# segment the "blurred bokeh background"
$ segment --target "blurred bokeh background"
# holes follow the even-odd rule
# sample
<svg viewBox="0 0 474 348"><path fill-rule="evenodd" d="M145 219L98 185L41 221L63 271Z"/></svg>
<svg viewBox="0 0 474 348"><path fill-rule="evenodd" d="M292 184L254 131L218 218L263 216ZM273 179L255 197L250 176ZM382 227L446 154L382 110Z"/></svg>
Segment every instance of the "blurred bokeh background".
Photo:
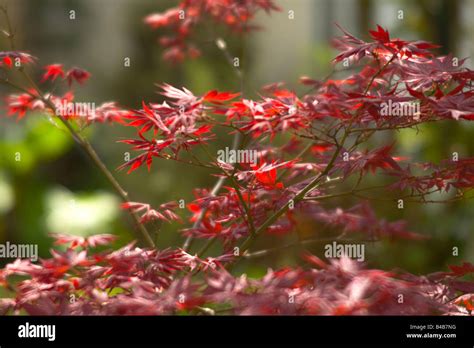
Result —
<svg viewBox="0 0 474 348"><path fill-rule="evenodd" d="M40 77L40 66L55 63L81 67L92 73L90 81L76 92L76 101L100 103L113 100L128 108L140 107L142 100L159 103L162 99L155 84L166 82L178 87L184 86L197 94L213 89L238 91L241 83L204 29L197 38L203 54L200 58L175 65L163 61L157 39L161 32L154 32L142 22L147 14L164 10L175 5L177 1L157 0L6 0L11 13L18 48L39 57L35 77ZM226 41L232 54L241 57L246 96L255 97L262 85L281 81L298 91L298 78L303 75L321 79L331 71L331 60L335 54L329 43L332 37L339 34L335 22L357 36L367 38L368 29L378 24L388 28L393 37L426 40L442 45L439 54L451 53L460 58L474 56L474 0L274 0L283 10L268 16L262 13L255 20L263 29L246 36L234 35L223 28L215 29ZM19 122L5 116L4 98L9 91L2 86L0 92L2 105L0 111L0 242L39 243L41 256L47 256L51 241L46 234L53 232L77 234L114 233L120 236L119 245L132 240L129 217L118 208L119 199L89 160L64 131L56 127L44 117L29 116ZM375 202L378 215L388 220L407 219L411 230L432 236L430 240L421 242L401 241L371 244L366 248L368 263L374 267L390 268L399 267L415 273L423 273L446 269L446 264L474 259L474 216L473 201L425 205L409 204L401 211L390 202ZM115 174L134 199L154 205L183 198L187 202L193 199L192 188L213 186L215 179L205 170L165 161L155 161L150 174L143 168L128 176L125 171ZM439 161L457 151L461 157L474 156L474 127L466 122L447 122L423 127L419 134L411 130L381 134L375 141L397 140L397 153L420 161ZM85 131L109 168L116 168L121 164L128 146L116 142L133 134L133 130L118 126L96 125ZM286 250L240 265L252 276L258 276L268 268L297 263L299 249ZM160 247L181 244L183 239L177 232L179 224L163 225L156 238ZM265 247L293 241L295 235L283 237L267 236L258 243ZM328 206L351 207L357 200L346 198L332 200ZM301 226L316 235L322 227L306 222ZM231 137L223 135L217 146L231 145ZM308 248L321 256L322 245L315 245ZM460 248L459 256L452 256L453 246ZM7 42L0 41L0 50L7 50ZM125 67L123 61L130 57L130 67ZM21 161L15 161L16 152L21 152ZM77 17L72 21L69 16L72 9ZM294 19L287 18L290 10L294 11ZM218 245L209 254L219 253ZM473 67L473 60L468 58L467 65ZM403 10L403 19L398 18L399 10Z"/></svg>

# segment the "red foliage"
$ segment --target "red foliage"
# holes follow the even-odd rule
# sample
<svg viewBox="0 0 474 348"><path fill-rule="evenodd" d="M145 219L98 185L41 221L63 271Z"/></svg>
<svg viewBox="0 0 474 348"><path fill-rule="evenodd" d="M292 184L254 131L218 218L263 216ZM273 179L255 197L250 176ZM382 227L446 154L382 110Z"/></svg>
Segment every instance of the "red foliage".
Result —
<svg viewBox="0 0 474 348"><path fill-rule="evenodd" d="M124 202L121 207L138 215L143 228L151 220L192 222L180 230L186 238L204 239L208 243L194 256L180 248L173 250L142 249L131 244L115 251L94 252L92 248L106 245L114 239L110 236L100 235L86 238L56 235L56 244L67 246L65 251L51 250L52 257L37 264L19 259L0 270L0 284L15 291L15 298L0 300L0 310L4 313L25 311L30 314L172 314L180 311L197 312L204 306L228 306L228 312L238 314L312 314L325 315L408 314L470 314L473 308L474 283L461 278L474 272L474 266L466 262L459 266L450 266L451 271L422 276L364 268L361 264L346 257L332 258L327 262L305 253L303 266L269 271L260 279L248 279L245 275L232 275L227 268L243 259L272 252L268 250L250 252L256 239L267 232L277 242L278 236L300 233L302 218L338 234L335 241L349 234L355 242L406 239L422 242L428 235L413 232L406 221L390 221L377 217L376 210L369 203L374 197L363 193L378 188L382 196L395 195L420 203L428 203L428 195L438 192L451 192L455 198L461 198L474 188L474 159L469 157L438 163L415 163L397 155L396 142L368 148L368 141L376 131L412 128L422 123L446 120L467 122L474 119L473 72L451 56L437 57L432 50L438 46L422 41L407 41L391 37L388 31L379 26L370 33L371 41L367 42L344 31L333 43L342 52L333 59L336 64L346 59L356 68L359 63L363 68L342 79L321 81L305 76L300 81L312 89L301 96L279 83L266 86L255 100L245 98L240 93L212 90L198 96L186 88L177 88L165 83L160 85L165 101L161 103L142 101L141 108L133 110L123 109L109 101L82 117L56 115L53 105L74 100L73 81L83 84L91 75L77 67L65 72L60 64L48 65L41 81L64 81L64 95L41 94L36 88L7 97L8 112L23 118L28 111L38 110L61 118L66 122L112 122L130 127L135 136L120 141L139 153L120 166L130 173L145 165L150 170L154 160L171 160L206 168L226 184L216 189L195 189L193 201L187 204L189 219L178 217L177 202L162 203L153 208L148 203ZM251 23L256 12L278 10L271 0L186 0L164 13L150 15L144 21L155 29L166 27L173 33L159 40L166 47L165 58L175 62L199 52L190 42L193 31L205 16L236 31L247 31L256 27ZM222 160L213 155L208 144L220 134L216 129L227 130L230 135L238 134L245 139L233 151L252 151L258 155L253 162ZM0 52L1 67L12 68L15 58L30 64L35 58L23 52ZM382 105L404 105L416 102L420 107L413 114L389 115L382 112ZM357 197L359 203L345 207L326 205L327 200L340 196ZM382 187L363 187L367 175L381 175L390 180ZM222 255L203 258L214 240L221 244ZM352 184L349 192L339 192L334 181ZM28 278L14 285L11 275L22 275ZM203 151L210 159L201 159Z"/></svg>
<svg viewBox="0 0 474 348"><path fill-rule="evenodd" d="M53 81L57 78L59 77L64 78L65 74L63 70L63 66L60 64L52 64L54 65L49 65L45 67L46 72L44 74L42 80L42 82L46 81L50 79Z"/></svg>
<svg viewBox="0 0 474 348"><path fill-rule="evenodd" d="M33 63L36 59L36 58L27 53L18 51L0 51L0 68L3 67L7 67L5 68L10 69L16 66L20 66L23 64L29 64Z"/></svg>
<svg viewBox="0 0 474 348"><path fill-rule="evenodd" d="M316 267L270 271L260 280L252 280L245 277L234 277L226 271L218 260L202 260L179 250L145 250L130 245L112 252L93 253L92 237L99 245L109 242L113 236L103 236L90 237L88 243L70 237L70 247L64 252L52 251L52 258L43 260L39 266L25 260L18 260L1 270L0 279L3 285L16 290L16 297L12 299L0 299L0 307L3 314L23 310L32 315L146 315L173 314L184 310L193 312L203 305L219 305L230 306L230 312L237 314L267 315L271 314L352 315L375 314L379 315L465 313L472 310L469 300L446 301L449 292L444 283L449 281L449 275L438 281L427 281L408 274L395 275L384 271L363 269L356 262L346 258L326 264L313 256L305 258L312 263L316 260ZM178 272L193 269L205 273L204 281L194 281L189 277L174 277ZM13 286L9 280L14 274L28 277ZM68 239L57 235L57 244L62 244ZM404 304L397 302L401 295L406 299Z"/></svg>
<svg viewBox="0 0 474 348"><path fill-rule="evenodd" d="M138 212L142 213L140 222L145 223L152 220L162 220L168 222L174 220L180 220L180 219L173 210L177 208L177 203L173 202L160 205L159 210L152 209L149 204L146 204L134 202L127 202L122 204L122 208L129 209L134 212Z"/></svg>
<svg viewBox="0 0 474 348"><path fill-rule="evenodd" d="M262 10L268 12L280 9L270 0L245 0L241 1L229 0L187 0L181 2L176 8L169 9L162 13L156 13L148 15L143 21L153 29L168 28L173 33L168 36L162 36L159 41L164 48L163 59L174 62L180 62L187 58L197 58L200 54L200 50L190 43L190 38L199 24L209 18L213 21L224 25L237 32L244 32L256 29L257 27L251 23L257 11Z"/></svg>

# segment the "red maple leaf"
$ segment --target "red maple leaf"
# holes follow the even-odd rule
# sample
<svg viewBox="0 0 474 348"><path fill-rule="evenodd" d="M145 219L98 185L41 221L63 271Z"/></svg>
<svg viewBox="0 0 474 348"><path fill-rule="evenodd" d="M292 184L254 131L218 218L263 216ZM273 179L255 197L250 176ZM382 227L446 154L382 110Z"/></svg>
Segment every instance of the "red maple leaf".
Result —
<svg viewBox="0 0 474 348"><path fill-rule="evenodd" d="M44 82L50 79L50 80L54 81L59 77L63 78L66 76L65 75L62 64L51 64L53 65L49 65L44 68L46 71L43 76L41 82Z"/></svg>
<svg viewBox="0 0 474 348"><path fill-rule="evenodd" d="M71 68L66 74L66 78L69 86L71 86L73 82L73 81L77 81L79 84L83 84L84 82L90 78L91 74L88 72L82 69L78 68Z"/></svg>
<svg viewBox="0 0 474 348"><path fill-rule="evenodd" d="M388 31L383 29L380 25L377 25L377 30L369 30L369 32L372 38L382 43L385 43L390 42L390 36Z"/></svg>
<svg viewBox="0 0 474 348"><path fill-rule="evenodd" d="M451 265L449 267L451 270L453 275L458 276L463 276L470 273L474 273L474 265L468 262L464 262L461 266Z"/></svg>
<svg viewBox="0 0 474 348"><path fill-rule="evenodd" d="M203 98L204 101L216 104L220 104L235 98L240 95L240 93L220 92L216 90L212 90L207 93Z"/></svg>

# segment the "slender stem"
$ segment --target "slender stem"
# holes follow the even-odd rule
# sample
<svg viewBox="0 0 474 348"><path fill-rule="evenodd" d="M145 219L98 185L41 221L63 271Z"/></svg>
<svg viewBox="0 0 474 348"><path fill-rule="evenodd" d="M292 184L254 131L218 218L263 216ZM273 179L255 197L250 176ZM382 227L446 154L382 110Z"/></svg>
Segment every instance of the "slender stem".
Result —
<svg viewBox="0 0 474 348"><path fill-rule="evenodd" d="M245 259L249 259L261 257L278 251L295 247L313 244L322 243L332 242L336 239L333 238L319 238L314 239L308 239L286 244L284 245L273 248L265 249L246 254L243 256ZM355 242L359 243L366 242L374 242L374 240L369 240L347 239L337 239L339 242L346 243L350 243Z"/></svg>
<svg viewBox="0 0 474 348"><path fill-rule="evenodd" d="M314 200L318 201L319 200L329 199L338 197L351 195L355 193L365 191L377 189L387 188L387 185L377 185L379 186L375 186L357 189L357 188L348 191L327 195L323 195L315 197L308 197L304 198L305 201L309 201Z"/></svg>
<svg viewBox="0 0 474 348"><path fill-rule="evenodd" d="M214 42L219 50L221 50L230 66L234 68L233 69L240 81L241 93L242 95L244 91L243 80L243 73L238 67L234 66L232 57L228 49L225 41L221 38L217 38ZM209 196L215 196L219 192L223 185L227 177L220 177L217 181L211 191ZM238 130L235 134L233 139L232 150L237 150L241 145L242 138L242 134ZM185 241L182 248L186 251L190 249L193 243L193 236L188 236ZM197 219L193 224L193 228L197 228L200 224L207 210L207 208L201 211ZM213 238L203 247L199 253L201 255L215 242L215 238Z"/></svg>
<svg viewBox="0 0 474 348"><path fill-rule="evenodd" d="M15 51L15 46L14 35L15 35L13 32L11 22L6 7L2 6L0 6L0 10L3 14L5 18L7 26L8 33L6 34L8 35L7 37L10 43L11 49L13 51Z"/></svg>
<svg viewBox="0 0 474 348"><path fill-rule="evenodd" d="M351 131L351 128L357 117L358 116L353 116L344 131L342 138L337 147L332 157L323 172L318 175L304 188L300 191L280 209L272 215L256 230L255 234L251 235L241 244L240 253L241 257L249 249L259 235L269 227L282 215L288 210L289 206L297 203L303 199L306 195L308 193L316 187L322 178L328 174L333 167L337 158L342 150L347 139ZM368 93L374 81L382 72L395 58L397 54L393 54L391 58L373 75L363 93L365 95Z"/></svg>
<svg viewBox="0 0 474 348"><path fill-rule="evenodd" d="M311 142L307 144L299 154L297 154L296 159L300 159L301 158L310 150L313 145L313 142ZM289 171L287 167L285 170L280 173L277 177L276 181L279 182Z"/></svg>
<svg viewBox="0 0 474 348"><path fill-rule="evenodd" d="M237 195L245 211L246 217L247 215L247 220L249 227L251 235L256 233L255 232L255 228L252 215L250 209L244 199L241 192L240 191L238 185L233 176L229 176L230 182L231 182L231 186L235 189Z"/></svg>
<svg viewBox="0 0 474 348"><path fill-rule="evenodd" d="M128 192L124 190L116 179L101 159L89 141L76 131L68 121L60 115L55 114L66 127L76 141L85 151L92 161L102 173L120 196L124 202L130 201ZM147 245L148 246L154 248L155 244L145 226L141 223L138 215L135 212L129 211ZM54 113L54 106L51 101L42 97L43 101L45 101Z"/></svg>
<svg viewBox="0 0 474 348"><path fill-rule="evenodd" d="M282 207L276 212L267 219L256 231L253 235L251 235L245 240L240 249L240 254L242 255L248 250L260 233L265 230L270 226L283 214L287 211L290 205L297 203L303 199L305 195L315 188L323 176L327 175L332 168L336 159L340 152L341 147L339 146L337 150L334 153L330 161L323 172L322 172L317 176L304 188L300 191L290 200ZM346 131L345 135L348 133Z"/></svg>
<svg viewBox="0 0 474 348"><path fill-rule="evenodd" d="M199 252L197 254L198 257L200 257L206 253L213 244L217 241L217 237L216 236L212 238L199 250Z"/></svg>
<svg viewBox="0 0 474 348"><path fill-rule="evenodd" d="M51 111L65 126L75 141L88 155L92 161L99 169L122 199L126 203L129 199L128 194L121 186L106 166L88 140L75 130L68 120L56 113L56 108L50 99L46 98L39 87L25 70L23 66L18 69L36 92L37 96L33 95L25 89L12 83L7 80L1 80L1 82L21 91L25 92L34 97L42 100ZM155 245L149 233L144 225L140 223L140 218L136 213L130 212L139 230L147 245L148 246L153 248ZM15 49L11 23L6 8L0 6L0 11L2 11L6 19L8 34L8 38L10 42L11 50Z"/></svg>
<svg viewBox="0 0 474 348"><path fill-rule="evenodd" d="M227 177L220 177L215 184L211 191L209 195L212 197L216 195L222 187ZM199 226L207 211L207 207L201 210L201 211L197 219L193 225L193 230ZM241 133L235 133L233 141L232 149L236 150L240 146L241 140ZM193 236L188 236L183 245L183 250L188 251L191 247L193 243Z"/></svg>

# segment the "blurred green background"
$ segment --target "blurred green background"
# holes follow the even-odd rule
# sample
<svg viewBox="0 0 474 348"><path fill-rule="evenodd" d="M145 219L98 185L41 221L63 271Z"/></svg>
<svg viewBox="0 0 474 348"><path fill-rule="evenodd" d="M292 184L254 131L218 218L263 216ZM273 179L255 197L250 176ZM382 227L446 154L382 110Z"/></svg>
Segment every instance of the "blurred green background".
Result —
<svg viewBox="0 0 474 348"><path fill-rule="evenodd" d="M174 5L177 1L127 0L7 0L16 32L17 47L40 58L35 73L40 78L40 67L54 63L81 67L92 73L92 78L84 87L77 90L76 101L100 103L113 100L127 108L138 108L143 100L156 103L162 100L154 84L166 82L177 87L185 86L197 95L211 89L240 91L240 82L204 27L198 33L197 42L203 54L200 58L177 65L164 62L157 40L162 31L155 32L144 25L143 18L148 14L164 10ZM260 86L284 80L290 88L303 91L297 82L301 74L322 79L331 69L330 61L336 53L329 45L330 38L340 34L334 24L338 23L356 36L367 38L367 30L379 24L389 29L391 36L432 41L441 45L440 54L451 52L458 57L474 56L474 0L376 0L274 0L283 10L270 16L261 13L255 21L264 28L247 36L233 35L224 28L215 29L226 41L232 54L241 57L246 97L257 97ZM132 240L130 217L118 208L119 199L86 156L73 142L65 131L57 127L42 115L29 115L21 121L5 117L4 96L10 92L2 86L0 90L2 104L0 113L0 242L38 243L42 256L47 256L51 241L46 234L53 232L77 234L114 233L120 236L119 245ZM405 209L399 211L392 202L375 202L376 212L386 220L407 219L411 230L432 236L431 240L419 242L401 241L371 244L366 248L368 263L373 267L390 268L399 267L418 274L445 269L447 264L474 259L473 202L467 201L443 205L427 205L407 204ZM212 186L215 180L205 169L159 160L154 162L151 173L142 168L128 176L124 170L115 175L135 200L156 206L167 201L183 199L188 202L193 199L192 188ZM445 122L422 127L422 134L409 130L396 133L382 133L373 142L388 142L393 138L398 139L397 154L419 161L439 161L457 151L461 157L474 156L474 127L466 122ZM89 138L110 169L122 164L129 147L116 141L133 135L133 130L118 126L96 125L86 130ZM288 249L240 265L238 271L246 271L252 276L259 276L268 268L297 263L300 249ZM183 239L177 232L179 224L164 224L156 238L160 247L182 244ZM255 249L295 241L293 234L282 238L269 235L261 239ZM358 201L342 197L327 203L332 207L350 207ZM313 223L303 223L301 227L316 235L323 228ZM232 139L224 134L214 148L230 146ZM323 245L307 247L321 256ZM452 256L453 246L460 247L460 256ZM76 20L69 20L70 10L76 11ZM130 57L131 67L124 67L123 60ZM290 9L296 14L293 20L287 19ZM398 10L403 10L403 20L397 18ZM7 43L3 40L0 50L7 50ZM216 254L220 251L217 245L209 254ZM21 161L14 160L17 153L21 153ZM472 68L472 59L466 64Z"/></svg>

